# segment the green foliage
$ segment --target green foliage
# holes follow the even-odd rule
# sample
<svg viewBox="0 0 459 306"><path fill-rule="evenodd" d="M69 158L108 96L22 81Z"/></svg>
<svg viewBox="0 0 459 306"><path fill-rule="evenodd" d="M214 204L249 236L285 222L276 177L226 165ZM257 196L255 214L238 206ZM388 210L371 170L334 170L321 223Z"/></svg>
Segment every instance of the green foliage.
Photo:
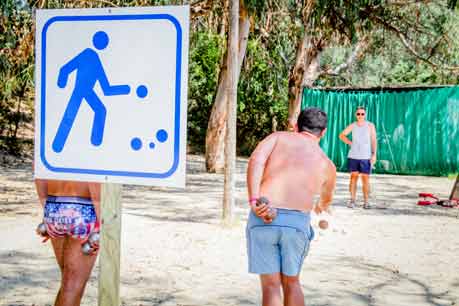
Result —
<svg viewBox="0 0 459 306"><path fill-rule="evenodd" d="M279 124L278 129L284 129L283 123L286 121L288 111L287 90L288 74L283 63L279 67L279 58L275 58L275 51L265 49L258 39L251 39L248 44L247 57L244 69L244 73L241 77L238 89L238 122L237 131L239 143L238 148L240 153L244 155L249 155L251 151L262 138L273 131L273 125Z"/></svg>
<svg viewBox="0 0 459 306"><path fill-rule="evenodd" d="M308 25L308 31L310 35L316 36L328 40L333 38L337 38L341 41L354 41L358 32L370 31L373 26L372 19L370 15L375 13L381 17L386 16L386 6L382 0L355 0L351 1L335 0L328 0L326 1L316 1L308 19L303 22Z"/></svg>
<svg viewBox="0 0 459 306"><path fill-rule="evenodd" d="M215 97L217 91L219 71L224 49L221 46L225 44L225 40L217 34L210 32L194 32L191 36L190 58L189 69L189 88L188 111L188 143L194 151L203 152L205 143L205 137L207 128L207 124Z"/></svg>
<svg viewBox="0 0 459 306"><path fill-rule="evenodd" d="M24 122L30 122L32 118L33 99L33 27L30 15L27 11L22 9L17 1L7 0L1 4L0 8L2 15L0 18L0 149L6 150L12 153L18 154L19 144L17 140L18 131Z"/></svg>
<svg viewBox="0 0 459 306"><path fill-rule="evenodd" d="M289 35L290 19L282 18L274 29L271 29L269 36L256 35L263 30L257 28L253 36L249 39L246 56L238 87L238 123L237 127L238 141L238 153L244 155L249 155L260 140L275 130L285 130L288 113L288 77L289 69L295 58L295 44L291 44L291 39Z"/></svg>
<svg viewBox="0 0 459 306"><path fill-rule="evenodd" d="M347 1L339 0L315 1L314 9L305 21L307 15L303 7L306 1L294 0L249 0L244 2L252 21L246 57L243 64L238 87L238 149L240 154L248 155L258 142L272 131L285 129L288 107L288 80L290 68L294 65L298 41L305 31L314 37L326 40L321 58L321 67L336 67L347 59L357 40L362 34L370 34L371 42L364 58L356 62L352 69L343 72L338 77L321 76L316 85L333 86L376 86L404 84L459 84L458 72L443 69L439 66L459 65L459 49L457 41L447 37L459 37L459 15L457 11L447 11L447 1L415 2L405 6L389 5L385 0L365 0ZM34 60L33 48L34 30L32 11L39 4L51 8L164 5L191 3L206 6L205 1L153 0L81 0L77 1L57 0L41 1L1 0L0 6L0 136L9 142L5 145L12 151L18 150L18 130L25 129L31 130L33 107L34 86L33 82ZM226 46L227 25L224 21L228 13L223 0L208 1L211 11L192 17L190 29L188 120L188 143L193 151L203 152L208 121L217 90L220 70ZM396 35L377 23L375 18L380 18L378 22L389 22L416 43L416 50L423 56L438 64L437 69L413 56L400 41ZM455 1L449 1L449 6L457 6ZM444 37L437 41L433 42L434 37Z"/></svg>
<svg viewBox="0 0 459 306"><path fill-rule="evenodd" d="M352 68L342 73L337 77L322 76L316 85L325 86L352 86L369 87L391 85L424 85L447 84L459 84L459 70L451 70L444 68L450 66L459 66L459 43L455 38L459 37L459 14L448 10L444 2L433 2L424 4L413 4L391 9L384 18L388 19L390 14L394 18L391 25L407 35L407 37L419 56L415 56L402 43L397 35L392 31L380 26L372 29L371 34L370 47L365 53L364 58L356 62ZM322 54L321 67L335 67L344 62L352 51L355 45L350 44L345 46L327 48ZM422 59L427 59L436 65L436 67L428 63Z"/></svg>

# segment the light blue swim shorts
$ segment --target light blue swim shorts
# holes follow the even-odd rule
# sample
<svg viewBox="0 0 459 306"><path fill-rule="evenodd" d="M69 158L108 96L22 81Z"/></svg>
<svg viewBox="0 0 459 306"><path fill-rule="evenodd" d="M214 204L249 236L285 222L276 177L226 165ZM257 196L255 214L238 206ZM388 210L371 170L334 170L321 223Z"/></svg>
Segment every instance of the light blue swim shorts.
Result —
<svg viewBox="0 0 459 306"><path fill-rule="evenodd" d="M295 276L299 275L304 260L310 248L310 243L314 237L314 232L310 224L310 213L293 210L283 209L277 209L277 217L269 224L265 224L262 219L258 217L251 210L250 212L246 229L249 272L257 274L266 274L281 273L287 276Z"/></svg>

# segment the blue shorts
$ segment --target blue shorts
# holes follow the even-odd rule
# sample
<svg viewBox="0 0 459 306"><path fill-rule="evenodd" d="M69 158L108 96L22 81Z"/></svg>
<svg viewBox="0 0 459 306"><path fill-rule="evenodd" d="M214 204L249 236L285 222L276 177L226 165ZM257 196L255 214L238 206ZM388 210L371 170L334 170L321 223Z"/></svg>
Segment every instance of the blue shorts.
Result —
<svg viewBox="0 0 459 306"><path fill-rule="evenodd" d="M266 274L281 273L287 276L295 276L299 275L304 259L308 253L310 246L310 242L314 236L314 232L310 224L310 214L295 210L277 209L278 216L269 224L265 224L262 219L258 217L251 211L249 217L246 230L249 270L250 273L261 274Z"/></svg>
<svg viewBox="0 0 459 306"><path fill-rule="evenodd" d="M366 159L362 160L360 159L356 159L348 158L348 168L349 172L357 172L365 174L370 174L372 166L371 165L371 161Z"/></svg>

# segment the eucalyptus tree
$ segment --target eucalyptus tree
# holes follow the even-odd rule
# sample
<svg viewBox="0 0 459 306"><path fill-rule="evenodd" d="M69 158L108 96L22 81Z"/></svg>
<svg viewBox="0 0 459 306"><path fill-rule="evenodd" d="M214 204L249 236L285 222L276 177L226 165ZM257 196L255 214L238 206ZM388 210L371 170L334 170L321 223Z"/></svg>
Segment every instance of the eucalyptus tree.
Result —
<svg viewBox="0 0 459 306"><path fill-rule="evenodd" d="M219 81L217 92L208 123L206 135L205 152L206 166L207 172L222 172L224 168L224 154L227 117L228 91L226 90L228 86L232 86L228 82L229 78L227 66L228 58L228 50L225 54L220 70ZM257 1L256 0L244 1L239 1L238 50L236 84L238 83L242 65L246 54L247 44L250 29L253 24L253 15L257 8L262 7L265 1L261 0ZM228 3L227 1L224 8L228 9ZM225 16L229 16L226 12ZM228 40L231 38L228 35Z"/></svg>

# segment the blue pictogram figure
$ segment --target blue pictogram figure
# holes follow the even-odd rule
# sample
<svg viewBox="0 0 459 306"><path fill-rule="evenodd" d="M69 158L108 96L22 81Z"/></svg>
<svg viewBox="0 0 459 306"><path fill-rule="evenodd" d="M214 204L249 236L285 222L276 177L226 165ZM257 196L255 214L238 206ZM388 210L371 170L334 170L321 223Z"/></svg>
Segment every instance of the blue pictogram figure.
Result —
<svg viewBox="0 0 459 306"><path fill-rule="evenodd" d="M52 147L55 152L61 152L65 144L83 99L84 98L94 112L94 118L92 127L91 142L94 146L98 146L102 143L105 125L106 113L106 108L95 92L94 87L98 80L105 96L122 95L126 95L130 93L130 87L127 85L110 85L103 67L98 55L96 51L88 47L60 68L57 84L60 88L66 87L69 75L76 69L76 79L74 88L53 142ZM98 31L93 36L93 44L96 49L101 50L105 49L109 42L109 37L104 31Z"/></svg>

